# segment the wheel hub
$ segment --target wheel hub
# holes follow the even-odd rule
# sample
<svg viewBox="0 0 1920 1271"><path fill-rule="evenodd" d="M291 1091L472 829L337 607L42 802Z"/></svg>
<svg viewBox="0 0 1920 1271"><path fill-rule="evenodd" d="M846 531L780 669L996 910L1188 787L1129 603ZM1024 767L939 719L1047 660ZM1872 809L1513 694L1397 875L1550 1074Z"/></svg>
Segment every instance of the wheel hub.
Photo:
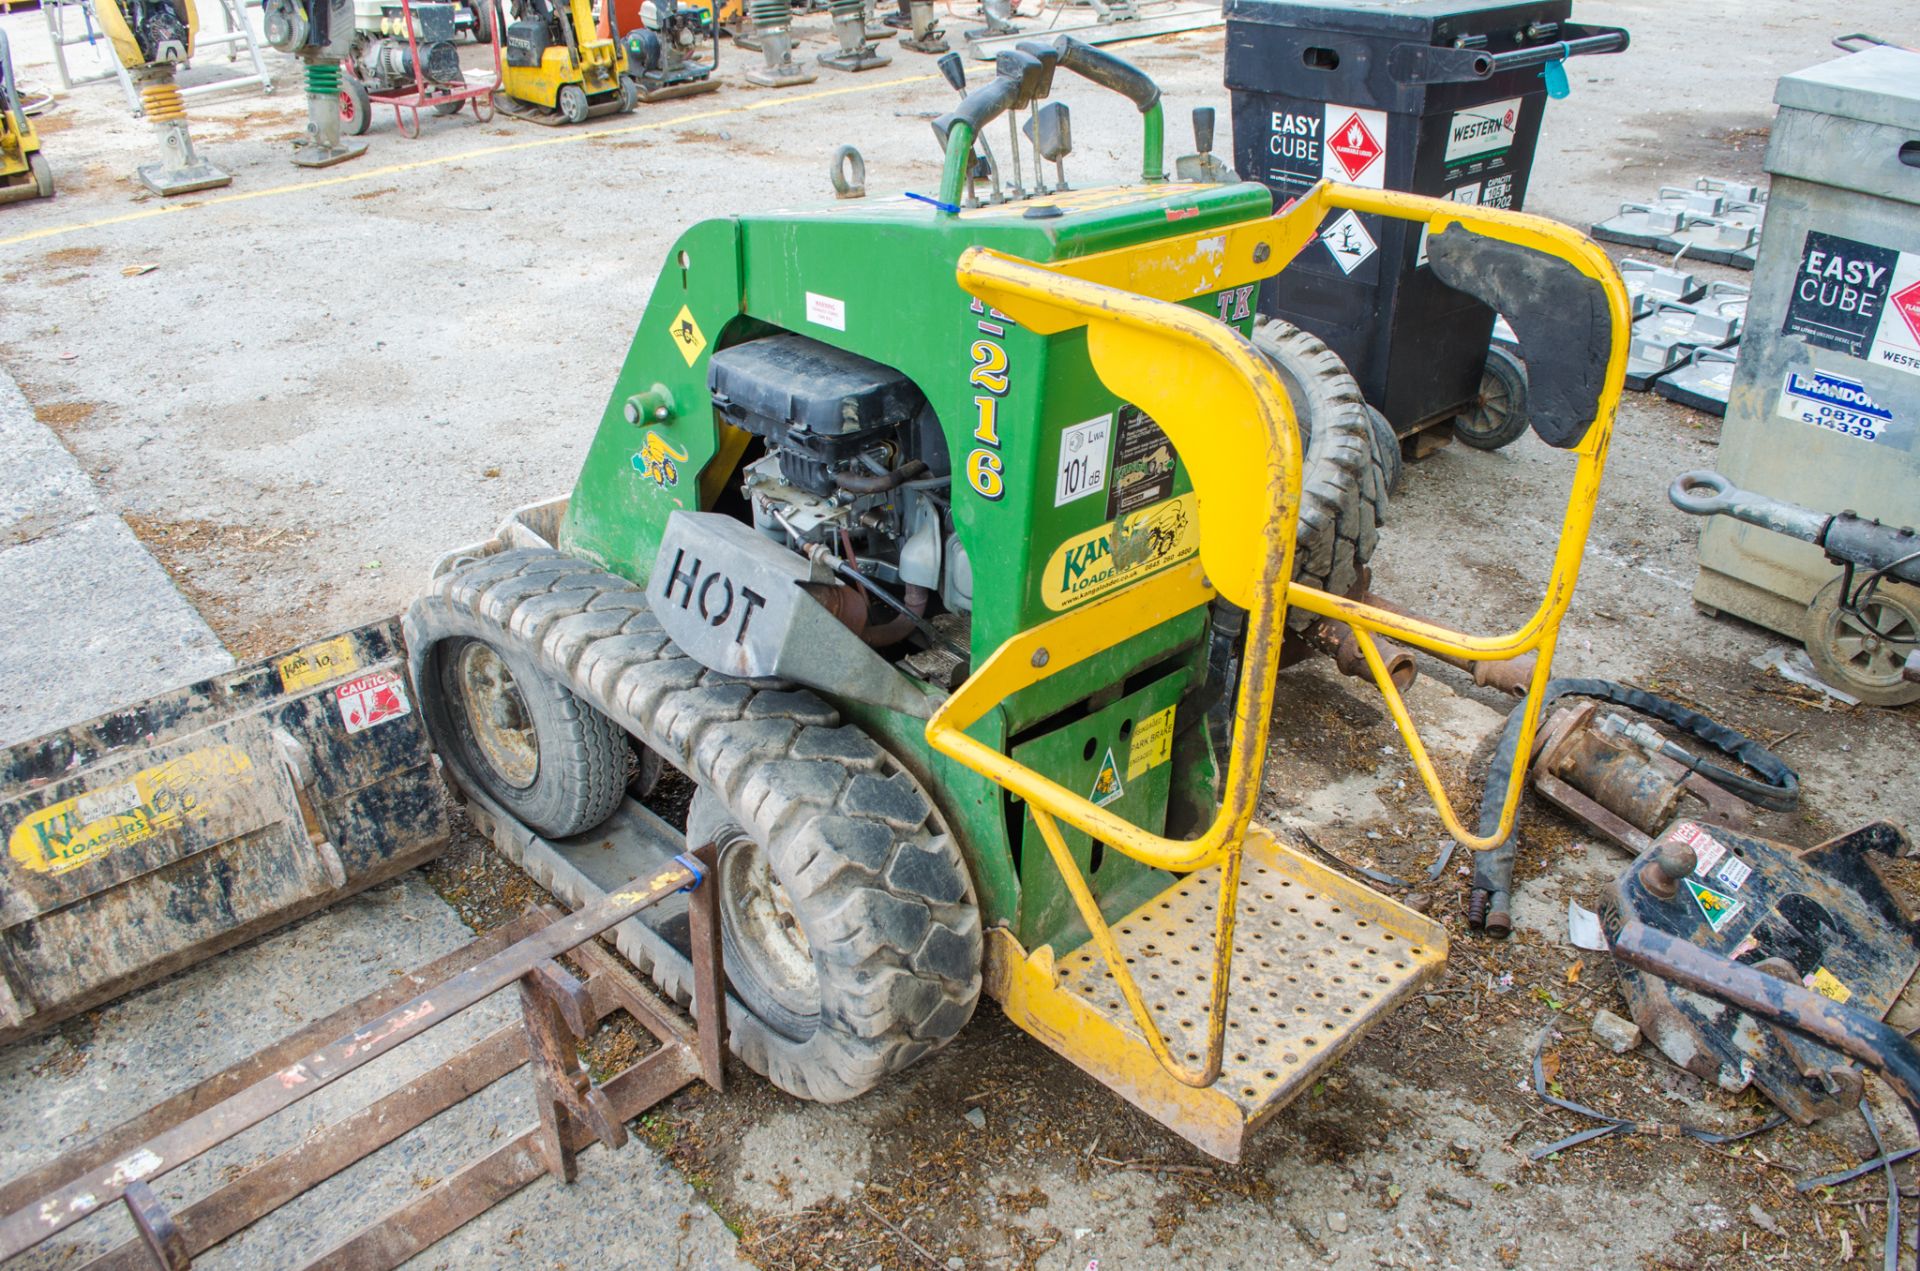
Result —
<svg viewBox="0 0 1920 1271"><path fill-rule="evenodd" d="M740 952L755 963L753 973L785 1009L800 1017L818 1016L820 997L819 981L809 941L800 923L788 891L772 871L763 848L751 839L741 839L728 849L719 864L723 918L728 923Z"/></svg>
<svg viewBox="0 0 1920 1271"><path fill-rule="evenodd" d="M456 680L475 743L485 760L506 783L520 790L531 786L538 775L538 743L529 713L510 672L492 646L473 640L461 648L456 665Z"/></svg>

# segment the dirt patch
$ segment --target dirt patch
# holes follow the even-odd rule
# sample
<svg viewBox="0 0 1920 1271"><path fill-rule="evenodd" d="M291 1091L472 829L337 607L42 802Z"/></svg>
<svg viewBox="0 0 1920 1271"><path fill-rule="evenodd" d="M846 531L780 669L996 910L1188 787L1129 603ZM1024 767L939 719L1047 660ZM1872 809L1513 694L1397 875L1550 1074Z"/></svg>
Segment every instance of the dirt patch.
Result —
<svg viewBox="0 0 1920 1271"><path fill-rule="evenodd" d="M379 189L357 193L350 196L351 200L362 201L374 199L397 192L398 187L387 187Z"/></svg>
<svg viewBox="0 0 1920 1271"><path fill-rule="evenodd" d="M238 661L245 663L286 647L311 634L310 613L332 590L331 584L292 573L279 555L319 536L317 530L221 524L204 520L169 520L128 512L123 518ZM240 617L221 599L234 577L268 587L283 585L302 594L302 604L288 604L282 613L264 623Z"/></svg>
<svg viewBox="0 0 1920 1271"><path fill-rule="evenodd" d="M66 430L84 422L92 417L98 409L98 403L79 401L67 401L42 404L34 407L34 416L37 421L47 425L57 433L63 434Z"/></svg>
<svg viewBox="0 0 1920 1271"><path fill-rule="evenodd" d="M91 265L99 261L106 253L106 249L98 246L77 246L48 251L40 257L43 266L75 268Z"/></svg>
<svg viewBox="0 0 1920 1271"><path fill-rule="evenodd" d="M75 119L69 114L54 113L40 115L33 120L35 130L43 136L65 132L75 126Z"/></svg>

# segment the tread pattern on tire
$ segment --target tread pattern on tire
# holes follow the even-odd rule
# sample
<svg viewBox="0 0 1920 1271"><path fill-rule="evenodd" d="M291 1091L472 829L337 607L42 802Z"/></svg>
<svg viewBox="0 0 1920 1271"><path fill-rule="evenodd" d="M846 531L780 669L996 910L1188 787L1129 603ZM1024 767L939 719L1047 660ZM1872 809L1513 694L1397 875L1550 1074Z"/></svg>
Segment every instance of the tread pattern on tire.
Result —
<svg viewBox="0 0 1920 1271"><path fill-rule="evenodd" d="M795 1096L831 1103L853 1098L951 1039L971 1016L981 990L983 935L973 888L957 844L926 795L891 755L812 692L715 674L678 650L656 621L642 590L590 563L549 550L520 549L478 559L443 574L409 611L404 625L417 684L433 641L464 634L509 644L701 785L713 790L762 845L786 844L789 890L800 889L820 920L821 1025L804 1042L785 1038L742 1010L729 1010L730 1046L743 1061ZM640 969L683 1004L692 990L680 968L662 959Z"/></svg>
<svg viewBox="0 0 1920 1271"><path fill-rule="evenodd" d="M1360 582L1360 573L1377 546L1379 528L1387 522L1389 460L1378 452L1366 402L1342 360L1315 336L1279 319L1257 318L1252 342L1275 367L1293 399L1303 428L1304 465L1294 579L1335 595L1347 596ZM1314 616L1298 611L1288 617L1295 630L1312 621Z"/></svg>

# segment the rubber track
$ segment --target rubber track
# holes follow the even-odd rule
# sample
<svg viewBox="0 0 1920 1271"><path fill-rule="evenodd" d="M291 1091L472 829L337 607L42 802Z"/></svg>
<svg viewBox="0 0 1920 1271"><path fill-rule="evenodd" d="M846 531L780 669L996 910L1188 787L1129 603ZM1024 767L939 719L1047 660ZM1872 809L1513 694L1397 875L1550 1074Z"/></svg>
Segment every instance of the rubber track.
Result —
<svg viewBox="0 0 1920 1271"><path fill-rule="evenodd" d="M744 1062L796 1097L832 1102L853 1098L951 1039L970 1018L980 993L983 940L976 900L957 844L925 795L892 757L812 692L712 673L676 648L656 621L641 589L593 565L549 550L512 550L464 564L441 576L409 612L404 625L417 684L433 641L464 633L514 648L722 800L771 857L820 955L822 1022L805 1042L784 1038L743 1010L729 1010L731 1048ZM663 958L643 970L683 1004L691 993L682 968Z"/></svg>

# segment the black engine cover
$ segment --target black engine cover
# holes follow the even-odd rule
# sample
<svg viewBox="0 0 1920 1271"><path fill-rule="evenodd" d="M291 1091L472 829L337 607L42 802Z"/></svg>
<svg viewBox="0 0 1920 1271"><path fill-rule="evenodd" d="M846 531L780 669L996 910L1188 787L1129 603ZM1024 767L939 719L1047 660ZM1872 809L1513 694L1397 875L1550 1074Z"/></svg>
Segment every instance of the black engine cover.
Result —
<svg viewBox="0 0 1920 1271"><path fill-rule="evenodd" d="M797 450L822 465L844 462L912 420L925 401L919 389L899 371L801 335L782 333L736 345L713 354L709 364L709 386L715 408L730 423L767 440L771 447Z"/></svg>

